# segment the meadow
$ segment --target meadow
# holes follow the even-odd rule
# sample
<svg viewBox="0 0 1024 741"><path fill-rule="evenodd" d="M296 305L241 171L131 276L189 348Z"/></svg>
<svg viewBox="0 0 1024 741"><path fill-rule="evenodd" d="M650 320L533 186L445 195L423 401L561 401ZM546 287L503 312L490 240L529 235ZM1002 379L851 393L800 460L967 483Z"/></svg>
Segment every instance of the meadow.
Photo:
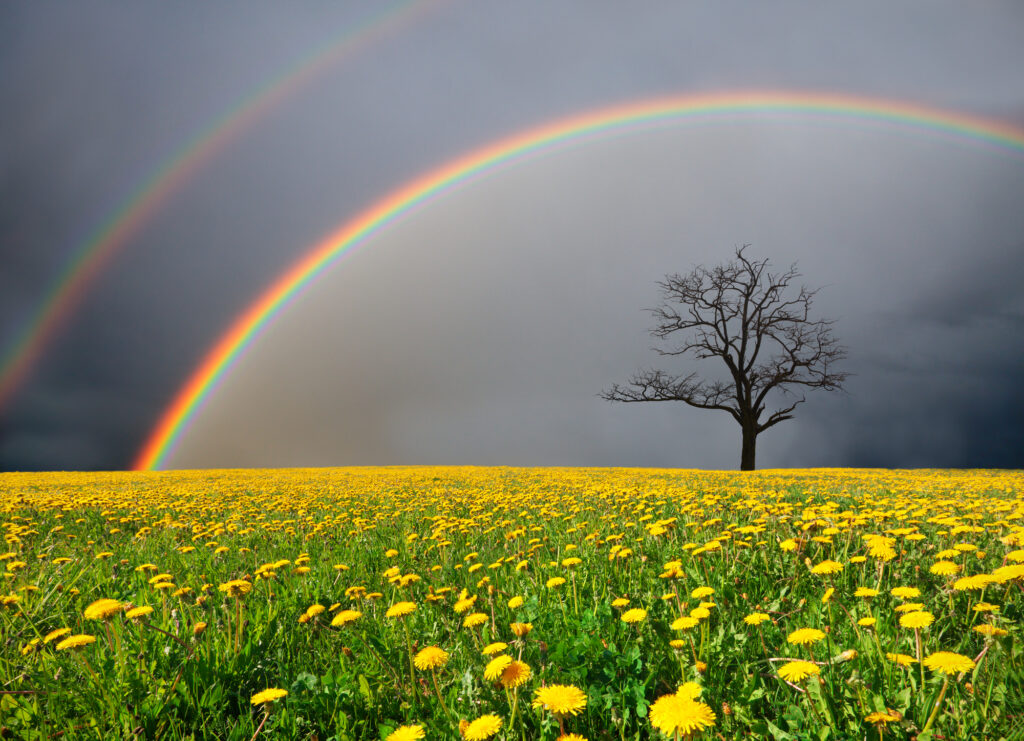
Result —
<svg viewBox="0 0 1024 741"><path fill-rule="evenodd" d="M631 739L1011 739L1024 737L1024 651L1020 626L1024 586L1024 473L987 471L794 470L747 473L618 469L386 468L140 473L0 474L4 546L0 547L0 738L318 739L618 740Z"/></svg>

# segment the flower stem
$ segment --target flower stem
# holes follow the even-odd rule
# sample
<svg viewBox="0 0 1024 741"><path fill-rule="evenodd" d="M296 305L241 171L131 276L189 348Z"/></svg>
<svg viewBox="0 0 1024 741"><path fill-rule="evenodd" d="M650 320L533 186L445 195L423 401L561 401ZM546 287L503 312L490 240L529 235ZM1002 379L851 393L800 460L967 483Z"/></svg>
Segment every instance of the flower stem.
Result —
<svg viewBox="0 0 1024 741"><path fill-rule="evenodd" d="M928 732L936 719L949 683L948 674L945 678L936 703L922 731L922 734Z"/></svg>
<svg viewBox="0 0 1024 741"><path fill-rule="evenodd" d="M450 718L450 714L442 696L440 692L436 676L435 670L431 667L431 673L433 681L434 688L442 708L447 716Z"/></svg>

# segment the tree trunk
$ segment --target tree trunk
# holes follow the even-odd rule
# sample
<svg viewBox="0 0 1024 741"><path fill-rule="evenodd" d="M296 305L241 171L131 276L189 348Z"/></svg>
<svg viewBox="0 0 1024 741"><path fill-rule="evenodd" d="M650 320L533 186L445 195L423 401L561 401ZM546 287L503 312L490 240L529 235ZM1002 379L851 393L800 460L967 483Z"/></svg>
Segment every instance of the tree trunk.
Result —
<svg viewBox="0 0 1024 741"><path fill-rule="evenodd" d="M755 427L751 425L742 425L742 447L740 471L750 471L755 469L755 457L757 432Z"/></svg>

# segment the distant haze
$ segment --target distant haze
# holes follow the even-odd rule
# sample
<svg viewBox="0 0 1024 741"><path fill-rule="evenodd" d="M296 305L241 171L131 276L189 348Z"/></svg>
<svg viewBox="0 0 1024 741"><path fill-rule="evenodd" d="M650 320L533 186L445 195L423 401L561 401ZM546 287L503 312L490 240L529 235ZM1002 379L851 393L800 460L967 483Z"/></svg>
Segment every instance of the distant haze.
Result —
<svg viewBox="0 0 1024 741"><path fill-rule="evenodd" d="M346 257L263 335L193 425L171 462L173 466L443 463L735 467L739 430L729 416L674 404L612 405L595 398L599 391L642 365L722 373L714 362L660 360L650 350L648 308L659 300L655 282L665 273L728 259L736 242L752 241L751 254L770 257L781 268L797 260L808 285L823 287L816 304L819 314L837 319L836 334L850 347L848 394L812 393L796 418L762 435L761 466L826 464L934 465L936 447L958 450L947 466L979 458L994 464L1012 461L1015 451L972 446L972 436L993 440L980 426L998 423L1019 357L1005 345L1021 297L1004 277L1002 297L986 295L994 267L1006 276L1020 275L1024 214L1010 195L1024 192L1024 162L1001 161L1000 155L900 132L764 122L623 136L523 163L440 200ZM995 243L963 251L963 239L984 230Z"/></svg>

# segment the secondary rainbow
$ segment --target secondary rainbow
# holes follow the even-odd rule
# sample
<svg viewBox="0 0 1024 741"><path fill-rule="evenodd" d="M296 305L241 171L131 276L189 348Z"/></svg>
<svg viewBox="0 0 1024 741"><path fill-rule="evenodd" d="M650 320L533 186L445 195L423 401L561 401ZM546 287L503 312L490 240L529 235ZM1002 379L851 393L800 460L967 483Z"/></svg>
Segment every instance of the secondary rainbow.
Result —
<svg viewBox="0 0 1024 741"><path fill-rule="evenodd" d="M38 360L46 347L107 263L194 174L239 134L325 71L386 35L404 27L448 0L406 0L390 4L367 20L320 46L259 87L190 139L158 167L100 228L77 247L18 334L0 356L0 409L4 406Z"/></svg>
<svg viewBox="0 0 1024 741"><path fill-rule="evenodd" d="M613 106L561 119L499 140L449 162L401 186L353 218L313 247L238 317L207 354L161 416L135 461L136 470L153 470L163 466L191 420L245 350L273 318L340 257L427 202L512 163L566 146L625 132L690 124L712 124L743 118L802 120L815 119L838 120L848 123L909 129L917 134L990 147L1024 159L1024 128L973 116L899 101L842 95L784 92L736 92L653 99Z"/></svg>

